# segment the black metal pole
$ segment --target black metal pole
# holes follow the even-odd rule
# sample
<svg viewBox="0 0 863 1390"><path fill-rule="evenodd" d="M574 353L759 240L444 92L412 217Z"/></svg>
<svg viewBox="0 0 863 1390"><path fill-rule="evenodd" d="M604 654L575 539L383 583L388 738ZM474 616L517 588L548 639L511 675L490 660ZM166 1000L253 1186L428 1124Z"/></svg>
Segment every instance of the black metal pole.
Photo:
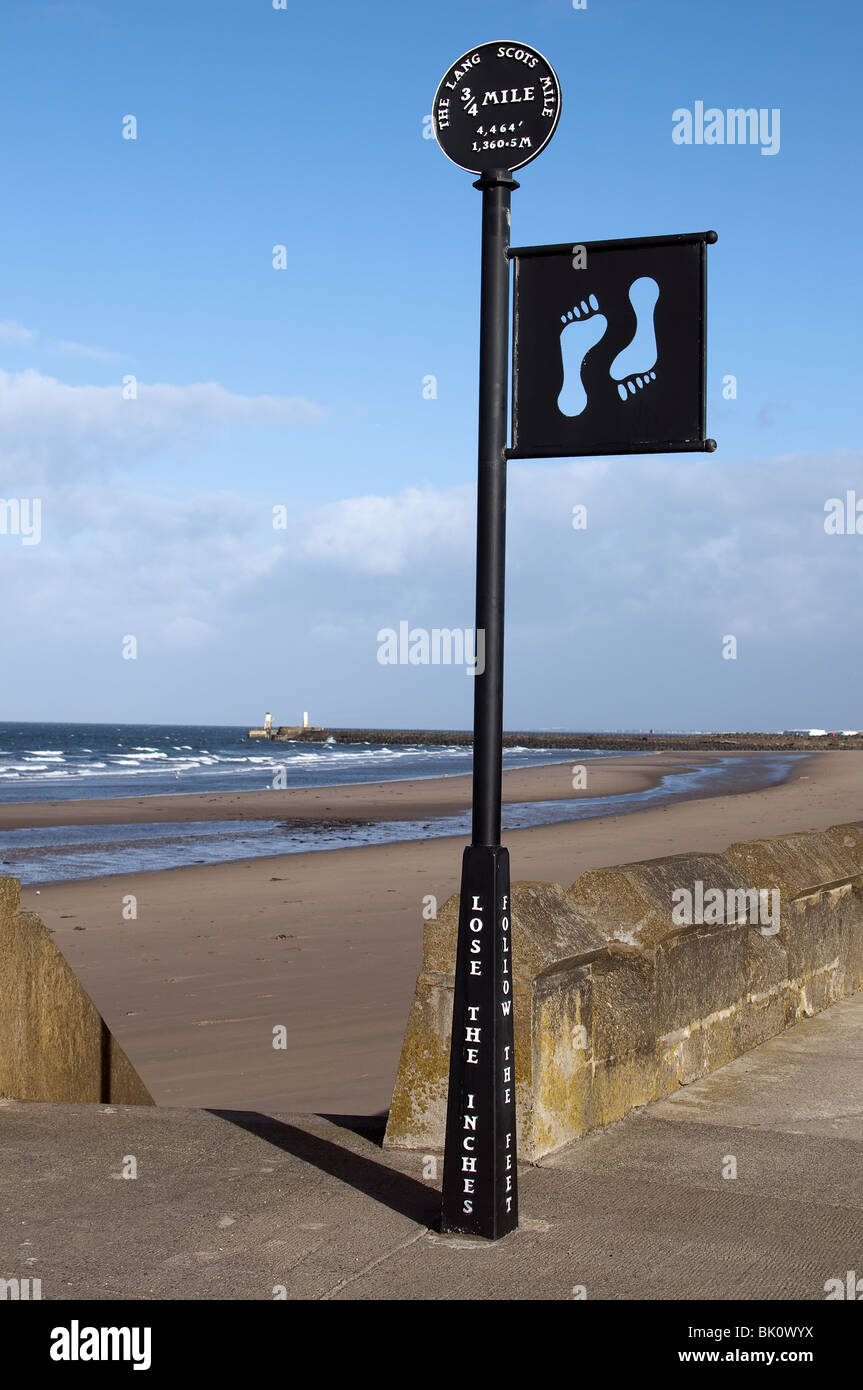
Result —
<svg viewBox="0 0 863 1390"><path fill-rule="evenodd" d="M480 633L484 634L485 671L476 677L474 697L473 794L472 843L486 847L501 844L501 780L505 558L507 413L509 365L509 288L510 194L517 185L508 172L483 174L474 186L482 191L482 241L477 516L476 647L480 650Z"/></svg>
<svg viewBox="0 0 863 1390"><path fill-rule="evenodd" d="M477 532L476 641L477 666L474 706L472 843L463 856L443 1181L441 1230L496 1240L518 1226L509 854L501 845L501 797L507 421L509 358L509 279L510 191L518 185L507 170L485 172L474 186L482 191L482 240Z"/></svg>

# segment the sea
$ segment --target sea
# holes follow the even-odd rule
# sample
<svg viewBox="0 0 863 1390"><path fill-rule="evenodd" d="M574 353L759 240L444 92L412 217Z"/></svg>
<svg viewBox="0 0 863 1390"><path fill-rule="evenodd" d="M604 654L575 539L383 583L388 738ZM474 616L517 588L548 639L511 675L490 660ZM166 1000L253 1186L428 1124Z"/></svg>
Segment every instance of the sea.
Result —
<svg viewBox="0 0 863 1390"><path fill-rule="evenodd" d="M463 746L389 745L382 743L337 744L332 738L323 743L250 741L245 727L28 723L0 723L0 802L12 802L261 790L272 786L278 772L280 787L304 787L447 776L471 771L472 748ZM504 769L567 761L570 749L505 748ZM579 755L581 760L612 755L611 751L584 750Z"/></svg>
<svg viewBox="0 0 863 1390"><path fill-rule="evenodd" d="M0 723L0 804L204 793L311 787L451 776L471 771L471 747L373 743L251 742L244 727L220 726L30 723ZM273 817L261 820L124 823L120 811L116 825L27 827L25 810L20 827L0 831L0 872L30 884L372 844L470 833L469 814L406 821L295 826L274 809ZM737 788L742 773L757 774L758 785L774 785L785 779L802 754L727 755L666 775L655 789L619 796L505 805L505 830L610 815ZM582 764L619 754L619 750L574 748L505 748L503 769L572 761Z"/></svg>

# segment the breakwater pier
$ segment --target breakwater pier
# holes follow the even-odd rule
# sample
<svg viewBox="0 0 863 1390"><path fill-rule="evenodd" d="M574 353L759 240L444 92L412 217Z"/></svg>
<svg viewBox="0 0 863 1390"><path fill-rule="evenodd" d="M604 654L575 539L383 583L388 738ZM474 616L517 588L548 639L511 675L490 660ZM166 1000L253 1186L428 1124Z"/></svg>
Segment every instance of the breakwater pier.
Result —
<svg viewBox="0 0 863 1390"><path fill-rule="evenodd" d="M795 733L736 733L732 732L639 734L622 733L541 731L511 731L503 735L504 747L618 750L622 752L653 751L797 751L804 752L863 748L863 734L830 734L818 737ZM249 738L276 741L303 741L351 744L363 743L392 745L471 746L473 734L465 730L422 730L312 727L303 725L250 729Z"/></svg>

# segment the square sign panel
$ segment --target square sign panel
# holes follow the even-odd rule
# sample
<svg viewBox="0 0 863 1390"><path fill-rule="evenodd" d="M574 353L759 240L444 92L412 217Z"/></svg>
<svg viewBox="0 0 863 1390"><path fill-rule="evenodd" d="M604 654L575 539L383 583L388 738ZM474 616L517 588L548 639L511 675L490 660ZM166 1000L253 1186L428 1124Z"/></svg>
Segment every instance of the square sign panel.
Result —
<svg viewBox="0 0 863 1390"><path fill-rule="evenodd" d="M697 234L512 249L509 256L515 260L512 445L508 457L527 458L680 451L711 451L716 443L705 438L706 246L717 239L714 231Z"/></svg>

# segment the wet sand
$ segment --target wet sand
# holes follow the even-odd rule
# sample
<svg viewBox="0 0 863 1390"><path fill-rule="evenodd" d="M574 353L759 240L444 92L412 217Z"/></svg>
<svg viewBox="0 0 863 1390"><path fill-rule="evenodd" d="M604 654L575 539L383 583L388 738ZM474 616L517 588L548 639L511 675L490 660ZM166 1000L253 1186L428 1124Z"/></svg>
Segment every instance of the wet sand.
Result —
<svg viewBox="0 0 863 1390"><path fill-rule="evenodd" d="M423 911L431 897L441 903L457 889L463 838L456 837L283 856L25 888L23 902L42 916L160 1104L351 1114L378 1113L389 1104L407 1014L421 958ZM514 880L552 880L568 886L584 869L690 850L717 851L738 840L863 820L863 752L817 753L797 764L789 780L777 787L751 791L745 773L738 791L641 811L506 833ZM255 800L292 797L291 815L356 818L435 815L465 808L469 798L469 777L250 795ZM662 771L679 770L710 758L665 754L588 763L588 795L651 786ZM162 801L166 819L178 820L177 803L191 801L187 815L201 820L204 799L213 818L261 817L261 811L247 806L248 793L209 797L130 798L141 820L160 819L149 802ZM570 763L505 774L505 797L511 801L572 796ZM13 824L67 823L71 804L99 824L109 803L55 803L56 820L30 818ZM137 897L137 920L123 920L124 898ZM273 1049L273 1030L283 1024L288 1036L285 1050ZM19 812L51 814L44 803ZM107 820L130 820L117 814L115 801Z"/></svg>

